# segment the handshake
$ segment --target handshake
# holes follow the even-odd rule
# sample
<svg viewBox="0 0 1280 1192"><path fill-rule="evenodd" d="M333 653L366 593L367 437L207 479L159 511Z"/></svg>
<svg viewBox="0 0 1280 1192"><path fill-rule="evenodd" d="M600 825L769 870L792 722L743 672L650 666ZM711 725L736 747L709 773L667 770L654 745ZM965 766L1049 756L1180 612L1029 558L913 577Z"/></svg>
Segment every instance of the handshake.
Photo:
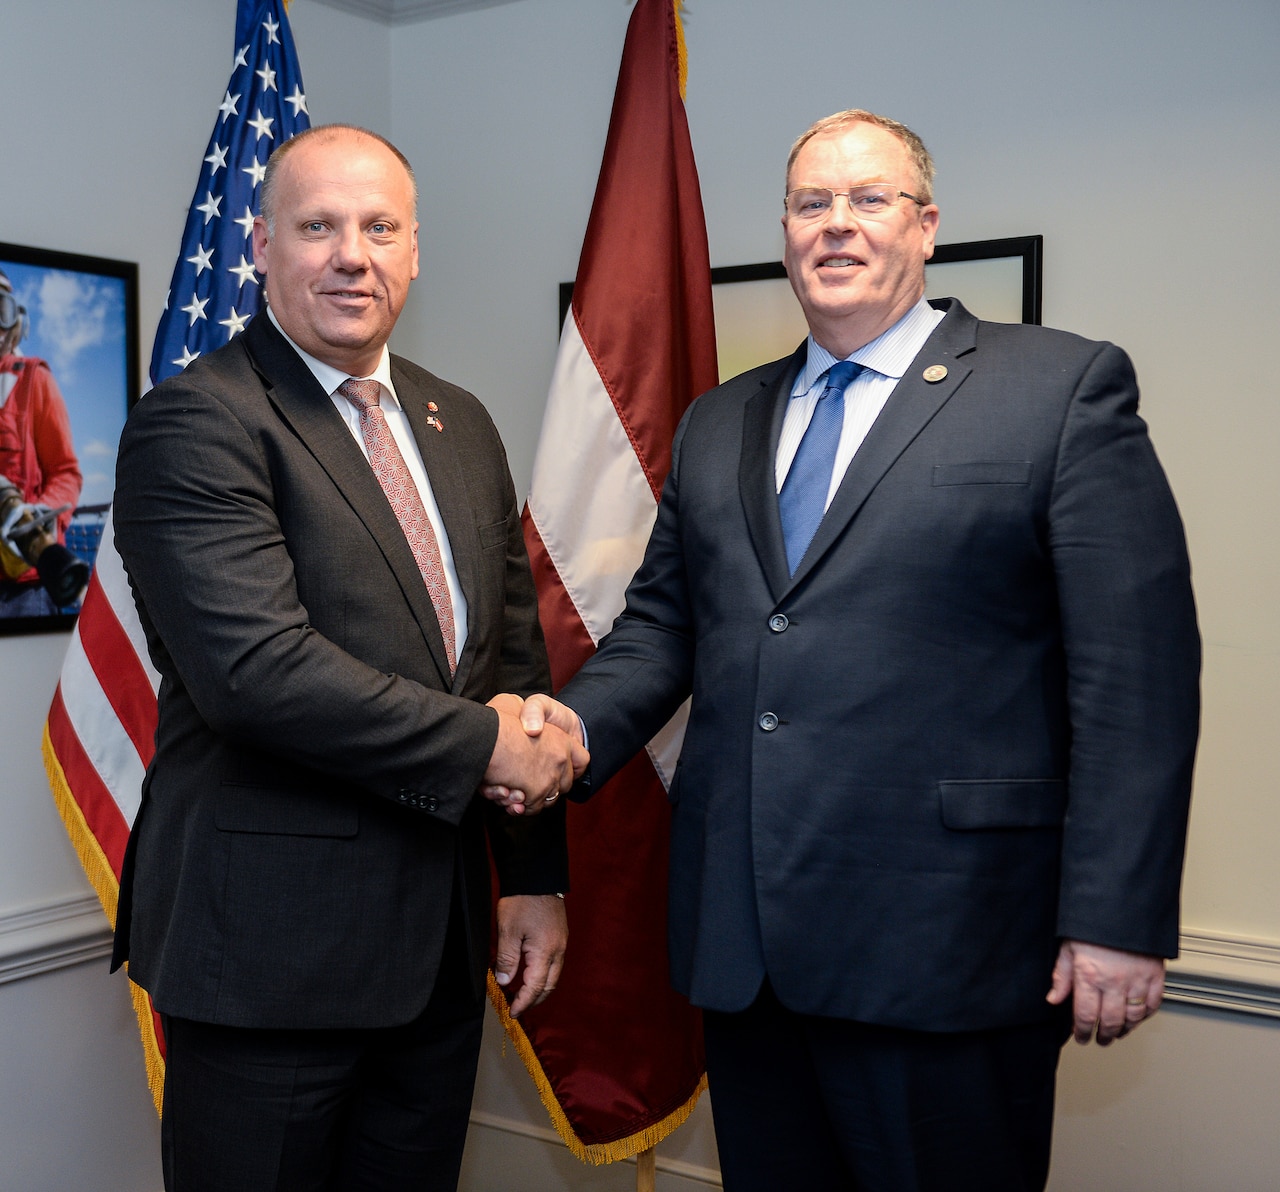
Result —
<svg viewBox="0 0 1280 1192"><path fill-rule="evenodd" d="M503 807L511 815L533 814L555 803L585 771L590 759L583 741L582 727L576 712L546 695L534 695L525 700L514 694L499 694L487 703L499 716L499 735L479 793Z"/></svg>

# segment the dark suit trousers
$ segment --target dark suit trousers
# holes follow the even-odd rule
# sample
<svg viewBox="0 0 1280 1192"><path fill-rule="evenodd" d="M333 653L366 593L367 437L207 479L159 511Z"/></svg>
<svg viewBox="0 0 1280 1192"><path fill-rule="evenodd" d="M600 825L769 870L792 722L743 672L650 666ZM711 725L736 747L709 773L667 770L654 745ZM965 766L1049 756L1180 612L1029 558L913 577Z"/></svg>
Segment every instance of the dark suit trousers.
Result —
<svg viewBox="0 0 1280 1192"><path fill-rule="evenodd" d="M166 1192L455 1192L459 1174L480 1047L484 1002L470 978L465 950L452 922L444 960L428 1006L416 1020L399 1027L360 1030L254 1030L164 1018L168 1052L162 1123L162 1152Z"/></svg>
<svg viewBox="0 0 1280 1192"><path fill-rule="evenodd" d="M1042 1192L1048 1175L1057 1061L1069 1021L1060 1016L1045 1024L978 1032L935 1034L797 1014L780 1005L767 981L755 1004L738 1014L704 1011L708 1080L725 1192L1030 1192Z"/></svg>

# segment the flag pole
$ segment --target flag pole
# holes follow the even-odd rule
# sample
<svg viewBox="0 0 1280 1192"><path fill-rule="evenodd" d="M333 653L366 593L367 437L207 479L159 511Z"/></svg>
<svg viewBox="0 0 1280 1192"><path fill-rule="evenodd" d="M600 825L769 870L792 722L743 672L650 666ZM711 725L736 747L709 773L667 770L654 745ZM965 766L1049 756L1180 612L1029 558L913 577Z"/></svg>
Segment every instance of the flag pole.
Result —
<svg viewBox="0 0 1280 1192"><path fill-rule="evenodd" d="M637 1155L637 1179L636 1184L637 1192L655 1192L656 1186L656 1153L655 1148L651 1147L641 1151Z"/></svg>

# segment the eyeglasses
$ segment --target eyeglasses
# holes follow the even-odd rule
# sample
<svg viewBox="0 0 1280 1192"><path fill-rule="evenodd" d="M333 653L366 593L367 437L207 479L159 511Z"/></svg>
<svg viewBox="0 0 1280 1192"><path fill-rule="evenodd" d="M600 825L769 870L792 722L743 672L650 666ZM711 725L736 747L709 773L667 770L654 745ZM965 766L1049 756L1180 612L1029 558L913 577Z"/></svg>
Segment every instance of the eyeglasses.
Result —
<svg viewBox="0 0 1280 1192"><path fill-rule="evenodd" d="M839 191L817 187L801 187L787 193L784 200L785 208L789 216L802 220L822 219L832 210L836 196L845 195L854 218L875 220L886 218L897 205L900 198L906 198L921 206L926 202L909 193L894 189L885 183L874 183Z"/></svg>
<svg viewBox="0 0 1280 1192"><path fill-rule="evenodd" d="M11 293L5 290L0 290L0 330L5 331L12 330L26 314L26 310Z"/></svg>

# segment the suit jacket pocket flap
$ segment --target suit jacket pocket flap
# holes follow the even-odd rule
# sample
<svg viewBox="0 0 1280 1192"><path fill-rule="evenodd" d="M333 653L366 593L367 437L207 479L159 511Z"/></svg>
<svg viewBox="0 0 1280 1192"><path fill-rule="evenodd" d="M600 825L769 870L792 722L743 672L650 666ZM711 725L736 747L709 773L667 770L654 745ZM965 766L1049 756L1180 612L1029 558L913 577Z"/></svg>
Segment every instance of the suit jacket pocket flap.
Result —
<svg viewBox="0 0 1280 1192"><path fill-rule="evenodd" d="M932 483L934 487L968 485L1027 485L1031 481L1032 461L992 460L933 466Z"/></svg>
<svg viewBox="0 0 1280 1192"><path fill-rule="evenodd" d="M500 522L483 524L478 527L478 532L482 549L488 550L503 545L507 542L510 527L506 520Z"/></svg>
<svg viewBox="0 0 1280 1192"><path fill-rule="evenodd" d="M224 782L219 792L214 814L215 826L223 831L307 836L354 837L359 829L359 810L352 799L328 793Z"/></svg>
<svg viewBox="0 0 1280 1192"><path fill-rule="evenodd" d="M1024 779L1020 780L945 780L939 783L940 804L942 821L947 828L958 830L1010 828L1056 828L1062 825L1066 807L1066 783L1057 779Z"/></svg>

